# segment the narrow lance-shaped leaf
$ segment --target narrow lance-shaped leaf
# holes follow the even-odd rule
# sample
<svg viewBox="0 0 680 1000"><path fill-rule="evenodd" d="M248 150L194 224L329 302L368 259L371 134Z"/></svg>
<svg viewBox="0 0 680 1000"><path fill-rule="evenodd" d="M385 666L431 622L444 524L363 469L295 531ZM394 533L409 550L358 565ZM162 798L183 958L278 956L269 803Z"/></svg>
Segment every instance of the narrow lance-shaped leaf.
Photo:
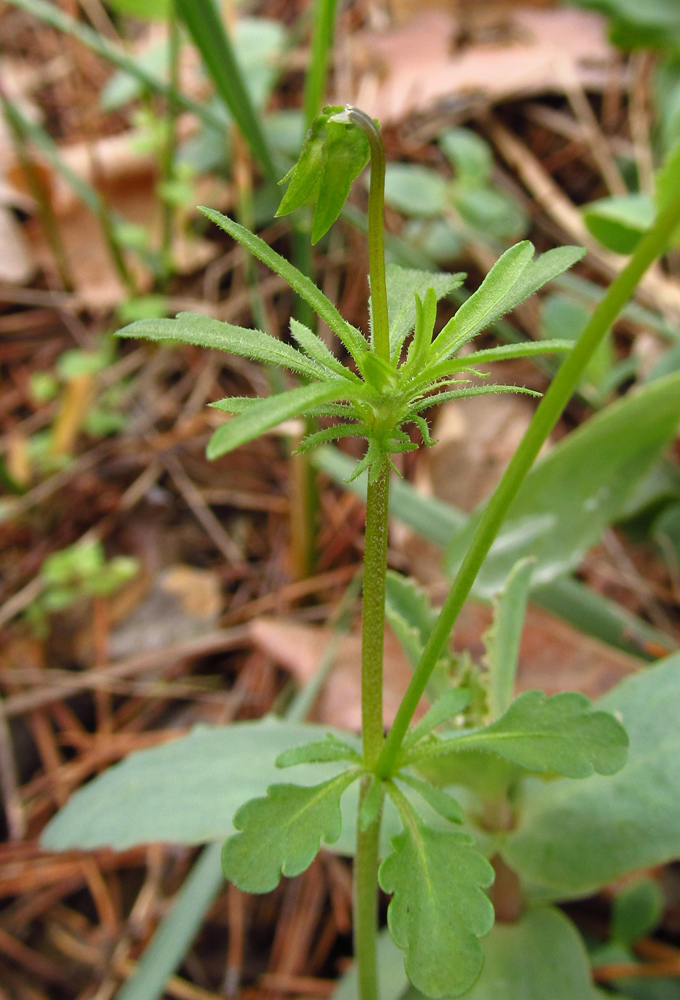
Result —
<svg viewBox="0 0 680 1000"><path fill-rule="evenodd" d="M431 733L435 728L452 719L457 715L465 710L470 701L470 694L468 690L463 688L451 688L440 696L417 724L409 730L403 744L404 749L410 747Z"/></svg>
<svg viewBox="0 0 680 1000"><path fill-rule="evenodd" d="M358 359L367 351L368 345L362 334L343 319L338 310L313 282L263 241L244 227L218 212L208 208L199 206L200 210L212 221L230 235L287 282L293 290L311 306L320 318L324 320L354 357Z"/></svg>
<svg viewBox="0 0 680 1000"><path fill-rule="evenodd" d="M471 749L488 751L533 772L542 773L551 771L571 778L583 778L594 774L614 774L623 766L627 758L628 738L625 730L615 717L607 712L594 710L589 697L575 692L562 692L547 698L542 691L526 691L519 696L501 718L485 728L467 733L452 734L426 746L414 748L408 756L409 761Z"/></svg>
<svg viewBox="0 0 680 1000"><path fill-rule="evenodd" d="M337 379L331 382L318 383L301 387L263 399L259 399L237 416L216 430L208 444L206 454L209 459L215 459L227 453L287 420L306 412L311 406L341 398L346 392L347 383Z"/></svg>
<svg viewBox="0 0 680 1000"><path fill-rule="evenodd" d="M482 969L483 955L478 938L489 932L493 923L493 906L483 890L493 882L493 869L487 860L474 849L472 838L460 832L433 830L422 824L399 793L398 803L405 829L392 840L393 851L379 868L379 882L384 891L393 894L388 910L388 924L395 943L406 952L405 967L409 979L418 990L432 998L459 996L471 988Z"/></svg>
<svg viewBox="0 0 680 1000"><path fill-rule="evenodd" d="M465 277L464 273L451 273L433 272L401 267L395 264L388 264L386 268L386 284L390 331L390 352L393 358L398 357L405 339L414 327L416 315L415 296L418 295L422 301L431 287L434 291L437 301L445 297L461 285ZM372 306L369 300L369 311Z"/></svg>
<svg viewBox="0 0 680 1000"><path fill-rule="evenodd" d="M454 352L476 332L485 327L497 313L499 304L505 300L517 282L533 256L534 246L528 241L524 241L507 250L496 262L478 289L466 300L436 339L432 347L432 357L436 359Z"/></svg>
<svg viewBox="0 0 680 1000"><path fill-rule="evenodd" d="M497 719L507 710L512 701L519 654L519 645L525 618L532 572L536 562L532 558L519 560L509 575L503 590L494 600L494 620L484 637L487 667L489 672L489 703L492 719Z"/></svg>
<svg viewBox="0 0 680 1000"><path fill-rule="evenodd" d="M331 734L328 734L326 740L309 743L284 751L276 760L276 767L285 768L305 763L322 763L347 761L357 764L361 764L361 758L357 750Z"/></svg>
<svg viewBox="0 0 680 1000"><path fill-rule="evenodd" d="M412 788L434 811L450 822L460 824L464 822L465 815L461 806L451 795L427 782L405 772L400 772L396 775L397 780Z"/></svg>
<svg viewBox="0 0 680 1000"><path fill-rule="evenodd" d="M139 320L117 331L117 336L140 338L155 341L175 341L222 351L281 366L315 379L323 375L323 370L312 360L292 347L261 331L237 326L202 315L188 312L178 314L175 319L159 318Z"/></svg>
<svg viewBox="0 0 680 1000"><path fill-rule="evenodd" d="M266 798L255 799L245 804L234 817L234 825L240 832L226 841L222 855L224 876L245 892L264 893L276 888L282 874L291 877L298 875L309 866L318 852L322 839L330 845L339 838L341 831L340 800L344 791L361 773L353 769L318 785L307 787L290 784L273 785L268 789Z"/></svg>
<svg viewBox="0 0 680 1000"><path fill-rule="evenodd" d="M358 377L335 357L317 334L293 317L290 322L291 334L303 350L318 364L351 382L359 382Z"/></svg>

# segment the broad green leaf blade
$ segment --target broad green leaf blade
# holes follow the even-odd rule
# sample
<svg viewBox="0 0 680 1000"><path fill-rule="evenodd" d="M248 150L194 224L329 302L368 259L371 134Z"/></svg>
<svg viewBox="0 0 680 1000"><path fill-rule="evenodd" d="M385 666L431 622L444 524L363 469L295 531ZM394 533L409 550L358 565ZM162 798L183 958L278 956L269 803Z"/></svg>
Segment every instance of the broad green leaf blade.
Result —
<svg viewBox="0 0 680 1000"><path fill-rule="evenodd" d="M478 938L488 933L493 924L493 907L483 890L493 882L493 869L487 860L474 849L471 837L458 832L433 830L411 816L408 826L393 840L393 851L379 868L379 882L384 891L393 895L388 910L388 927L397 946L405 952L405 968L409 979L416 988L431 998L459 996L469 990L479 975L483 962L482 950Z"/></svg>
<svg viewBox="0 0 680 1000"><path fill-rule="evenodd" d="M539 773L554 772L570 778L584 778L596 773L606 775L614 774L622 768L627 758L628 738L625 730L612 714L602 711L595 711L589 698L577 692L561 692L550 697L539 691L526 691L519 695L503 715L487 727L468 733L454 733L440 739L438 746L415 748L412 753L413 759L458 751L480 750L495 754L527 770Z"/></svg>
<svg viewBox="0 0 680 1000"><path fill-rule="evenodd" d="M173 0L177 5L177 10L201 56L218 93L225 103L256 159L262 167L270 182L276 183L278 174L259 119L256 114L247 88L223 23L213 0Z"/></svg>
<svg viewBox="0 0 680 1000"><path fill-rule="evenodd" d="M131 338L141 338L154 341L174 341L219 350L288 368L315 380L324 374L323 370L313 361L292 347L261 331L236 326L194 313L179 313L175 319L162 319L156 318L139 320L118 331L117 336Z"/></svg>
<svg viewBox="0 0 680 1000"><path fill-rule="evenodd" d="M680 417L680 373L675 373L627 396L592 418L556 446L527 476L490 551L475 584L476 596L489 598L499 591L513 566L521 557L532 556L537 558L531 585L546 584L576 565L586 550L598 541L606 526L616 520L635 484L642 479L662 450L674 438ZM451 573L460 564L479 519L478 511L471 517L462 531L453 537L447 553L447 567Z"/></svg>
<svg viewBox="0 0 680 1000"><path fill-rule="evenodd" d="M620 713L631 742L628 763L616 776L605 778L594 776L582 782L527 783L519 826L508 837L503 848L504 857L533 891L564 900L587 895L633 871L658 865L680 856L680 732L678 728L678 706L680 702L680 654L675 655L625 680L597 703L598 709Z"/></svg>
<svg viewBox="0 0 680 1000"><path fill-rule="evenodd" d="M490 179L493 166L493 155L490 146L485 140L470 129L459 127L449 129L442 133L437 140L439 146L453 168L456 172L456 181L462 182L482 188Z"/></svg>
<svg viewBox="0 0 680 1000"><path fill-rule="evenodd" d="M447 198L447 183L437 171L420 165L401 163L391 163L386 165L385 188L385 200L387 204L408 216L429 218L442 216L446 210Z"/></svg>
<svg viewBox="0 0 680 1000"><path fill-rule="evenodd" d="M583 210L584 221L591 234L607 248L621 254L632 254L643 235L653 226L656 210L652 197L642 193L634 193L629 195L607 197L590 203Z"/></svg>
<svg viewBox="0 0 680 1000"><path fill-rule="evenodd" d="M484 966L478 981L464 1000L589 1000L591 993L591 972L587 954L581 937L573 923L560 911L550 908L540 908L524 914L517 923L497 923L482 943ZM416 1000L408 995L407 1000Z"/></svg>
<svg viewBox="0 0 680 1000"><path fill-rule="evenodd" d="M354 748L330 734L324 740L306 744L284 751L276 760L276 767L283 768L308 763L322 763L347 761L357 764L361 763L361 757Z"/></svg>
<svg viewBox="0 0 680 1000"><path fill-rule="evenodd" d="M461 824L465 819L465 814L461 806L451 795L427 782L404 772L399 772L396 779L411 788L438 814L450 822Z"/></svg>
<svg viewBox="0 0 680 1000"><path fill-rule="evenodd" d="M494 621L484 637L486 663L489 673L489 705L492 719L497 719L508 709L512 701L519 657L519 645L525 617L533 564L531 558L518 561L511 572L502 591L494 601Z"/></svg>
<svg viewBox="0 0 680 1000"><path fill-rule="evenodd" d="M654 660L653 650L660 649L671 653L676 645L670 637L613 601L594 591L572 577L564 576L534 590L531 595L534 603L567 621L586 634L645 661ZM461 511L437 498L423 496L410 484L400 479L394 479L391 484L390 497L390 514L412 529L421 537L443 548L465 525L467 518ZM347 483L357 464L336 448L321 448L312 457L313 464L337 482L364 498L366 493L365 479L358 479L351 486Z"/></svg>
<svg viewBox="0 0 680 1000"><path fill-rule="evenodd" d="M360 776L360 771L346 772L318 785L307 787L291 784L272 785L268 788L266 797L249 801L235 814L234 825L239 832L225 842L222 854L222 865L225 876L244 892L267 893L278 885L281 875L293 877L307 869L318 852L322 838L328 844L333 844L340 836L342 825L340 799L346 788Z"/></svg>
<svg viewBox="0 0 680 1000"><path fill-rule="evenodd" d="M434 342L431 351L432 361L438 360L453 353L496 318L500 304L506 300L533 257L534 247L529 241L524 241L507 250L496 262L479 287L460 307L453 318L447 323Z"/></svg>
<svg viewBox="0 0 680 1000"><path fill-rule="evenodd" d="M248 799L265 794L267 787L282 779L274 761L283 752L309 740L325 740L329 727L303 723L292 723L269 717L255 722L240 722L218 727L198 726L190 734L158 746L134 753L78 790L44 829L42 844L47 850L89 849L108 846L120 851L137 844L159 841L189 845L222 840L233 833L232 816ZM340 773L340 764L302 765L295 771L295 781L308 786L319 782L320 778ZM360 752L360 741L341 731L335 731L336 738L351 741ZM343 849L351 848L351 838Z"/></svg>
<svg viewBox="0 0 680 1000"><path fill-rule="evenodd" d="M398 357L405 339L414 327L416 315L415 294L424 299L428 288L433 288L436 294L437 300L444 298L461 285L465 277L463 273L448 273L423 271L401 267L395 264L388 264L386 270L386 280L390 329L390 351L393 358Z"/></svg>
<svg viewBox="0 0 680 1000"><path fill-rule="evenodd" d="M614 897L611 920L611 939L627 947L631 947L641 938L654 932L663 917L666 904L664 894L659 884L654 878L648 877L624 886Z"/></svg>
<svg viewBox="0 0 680 1000"><path fill-rule="evenodd" d="M251 253L284 279L297 294L310 305L321 319L325 321L356 360L367 351L368 345L361 333L345 321L337 309L312 281L284 258L269 247L263 240L221 213L205 207L200 207L201 211L212 221L245 247Z"/></svg>
<svg viewBox="0 0 680 1000"><path fill-rule="evenodd" d="M206 451L207 457L212 460L227 453L287 420L304 413L312 406L342 398L347 390L347 382L336 379L331 382L318 383L304 386L276 395L257 400L254 404L215 431L208 444Z"/></svg>
<svg viewBox="0 0 680 1000"><path fill-rule="evenodd" d="M352 382L359 382L358 377L338 360L325 345L318 335L293 317L290 321L291 334L300 346L309 356L312 360L335 374Z"/></svg>

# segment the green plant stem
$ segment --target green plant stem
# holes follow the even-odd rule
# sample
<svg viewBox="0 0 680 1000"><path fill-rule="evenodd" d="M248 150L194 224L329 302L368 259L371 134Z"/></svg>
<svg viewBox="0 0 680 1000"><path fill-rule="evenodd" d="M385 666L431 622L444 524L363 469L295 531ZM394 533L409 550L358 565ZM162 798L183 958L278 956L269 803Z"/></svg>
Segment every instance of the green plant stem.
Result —
<svg viewBox="0 0 680 1000"><path fill-rule="evenodd" d="M378 922L378 874L381 813L366 831L357 830L357 850L354 868L354 952L358 970L359 995L362 1000L378 1000L379 992L377 960ZM363 778L360 794L359 809L371 785L371 778Z"/></svg>
<svg viewBox="0 0 680 1000"><path fill-rule="evenodd" d="M385 461L376 481L368 486L366 517L364 567L364 583L362 613L362 727L364 760L369 769L374 767L380 755L383 743L382 688L385 586L387 550L389 489L389 464Z"/></svg>
<svg viewBox="0 0 680 1000"><path fill-rule="evenodd" d="M592 356L622 309L632 296L642 276L648 268L664 251L680 220L680 189L659 215L653 227L642 239L629 263L613 282L592 316L575 346L567 357L538 407L529 427L481 518L474 536L431 634L384 745L375 773L388 777L392 772L400 747L416 708L478 573L496 537L512 503L541 448L555 426L584 372Z"/></svg>
<svg viewBox="0 0 680 1000"><path fill-rule="evenodd" d="M305 127L309 128L313 120L319 112L325 96L330 55L332 48L337 0L316 0L314 8L314 23L309 66L305 80L303 104Z"/></svg>
<svg viewBox="0 0 680 1000"><path fill-rule="evenodd" d="M177 120L178 106L172 95L179 90L179 62L180 38L176 4L175 0L170 0L168 19L168 62L170 89L166 102L166 111L165 116L167 133L164 146L161 167L162 182L167 185L173 180L175 172L175 158L177 143ZM166 197L162 202L163 207L161 256L162 260L162 284L166 284L172 273L173 268L172 255L172 243L175 209L173 202Z"/></svg>
<svg viewBox="0 0 680 1000"><path fill-rule="evenodd" d="M347 107L345 112L347 121L361 128L367 136L369 143L371 160L368 219L369 268L371 291L373 348L377 356L389 362L390 358L389 328L385 270L384 233L384 210L385 154L380 129L373 119L360 110L353 107ZM341 116L336 116L336 120L341 120Z"/></svg>

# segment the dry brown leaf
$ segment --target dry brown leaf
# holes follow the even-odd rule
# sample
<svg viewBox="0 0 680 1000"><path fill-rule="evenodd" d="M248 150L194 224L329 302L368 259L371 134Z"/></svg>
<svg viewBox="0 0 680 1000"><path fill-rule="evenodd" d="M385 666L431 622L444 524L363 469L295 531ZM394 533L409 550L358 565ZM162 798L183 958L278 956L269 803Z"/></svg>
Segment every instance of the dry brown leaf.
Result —
<svg viewBox="0 0 680 1000"><path fill-rule="evenodd" d="M462 111L483 104L546 92L563 92L563 79L558 68L566 62L572 65L575 79L584 86L601 88L605 83L614 52L607 43L605 21L597 15L584 11L563 9L538 10L518 9L507 16L506 41L472 45L453 52L460 23L452 13L431 10L423 12L407 26L384 33L364 33L355 39L354 62L362 70L354 103L385 123L398 121L415 112L424 112L446 99L456 98L456 108Z"/></svg>
<svg viewBox="0 0 680 1000"><path fill-rule="evenodd" d="M0 203L0 280L10 283L19 284L24 284L29 281L35 271L35 267L32 261L28 244L22 228L11 209Z"/></svg>
<svg viewBox="0 0 680 1000"><path fill-rule="evenodd" d="M529 606L521 641L517 689L521 691L532 689L544 690L548 694L569 690L581 691L594 699L602 695L626 676L641 669L639 660L585 635L563 621L544 610ZM491 607L468 601L459 617L454 634L454 647L460 650L467 648L478 661L483 655L482 636L491 623Z"/></svg>
<svg viewBox="0 0 680 1000"><path fill-rule="evenodd" d="M314 676L333 634L330 629L296 623L282 618L260 618L251 624L251 634L254 645L291 673L303 685ZM343 639L334 666L316 704L313 717L320 722L356 731L361 729L361 703L360 670L361 639L359 634L353 634ZM385 635L384 654L384 717L386 725L392 722L412 675L412 671L395 636L388 628Z"/></svg>

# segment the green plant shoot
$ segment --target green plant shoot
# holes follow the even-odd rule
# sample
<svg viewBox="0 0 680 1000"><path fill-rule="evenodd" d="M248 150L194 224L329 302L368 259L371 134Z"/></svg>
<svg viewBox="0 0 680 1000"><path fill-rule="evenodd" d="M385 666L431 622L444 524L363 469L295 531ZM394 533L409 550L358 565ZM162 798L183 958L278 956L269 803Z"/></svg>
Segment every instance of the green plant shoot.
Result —
<svg viewBox="0 0 680 1000"><path fill-rule="evenodd" d="M489 659L499 673L490 690L490 710L471 685L455 683L446 669L438 678L436 694L428 684L442 659L453 624L513 499L603 337L649 264L664 250L680 218L680 193L670 195L630 262L594 314L578 341L545 341L472 351L468 346L479 333L582 258L582 248L565 246L537 257L526 240L507 250L456 314L437 333L437 302L459 286L465 276L385 267L383 211L384 155L379 125L358 109L329 107L313 122L278 212L282 215L310 202L314 203L313 241L321 238L339 215L352 183L370 159L369 228L370 336L350 325L315 285L261 239L220 213L204 208L205 215L288 282L337 336L342 350L335 354L305 326L292 320L289 344L262 333L190 314L135 322L120 335L201 345L283 367L304 378L304 384L261 400L240 396L213 404L233 416L212 435L207 455L216 459L292 417L320 417L333 422L304 439L302 449L347 436L364 438L367 450L357 469L368 473L362 635L362 749L333 735L283 753L277 766L319 765L318 783L279 783L240 808L222 854L225 875L244 891L265 892L309 866L322 843L334 844L342 834L341 799L349 787L360 783L356 836L354 930L361 1000L377 1000L377 887L391 895L387 922L413 986L434 998L464 995L473 985L483 965L481 939L493 925L493 908L487 893L495 872L481 844L459 826L466 817L462 806L443 786L452 767L459 773L458 785L486 786L489 834L500 833L513 794L527 775L577 779L616 773L627 760L628 736L615 715L595 708L583 694L528 692L511 699L519 633L500 616L490 642ZM481 519L442 613L437 618L418 594L391 580L388 608L412 659L415 675L386 740L382 712L382 653L385 616L389 480L394 456L417 448L414 432L430 445L427 411L443 401L484 393L530 392L521 385L471 384L479 365L548 351L567 355L507 473ZM516 609L525 605L532 568L523 562L510 576L507 601ZM401 825L386 856L380 859L380 829L387 804ZM434 696L430 709L414 727L409 725L425 688ZM399 603L409 605L412 622L400 614Z"/></svg>

